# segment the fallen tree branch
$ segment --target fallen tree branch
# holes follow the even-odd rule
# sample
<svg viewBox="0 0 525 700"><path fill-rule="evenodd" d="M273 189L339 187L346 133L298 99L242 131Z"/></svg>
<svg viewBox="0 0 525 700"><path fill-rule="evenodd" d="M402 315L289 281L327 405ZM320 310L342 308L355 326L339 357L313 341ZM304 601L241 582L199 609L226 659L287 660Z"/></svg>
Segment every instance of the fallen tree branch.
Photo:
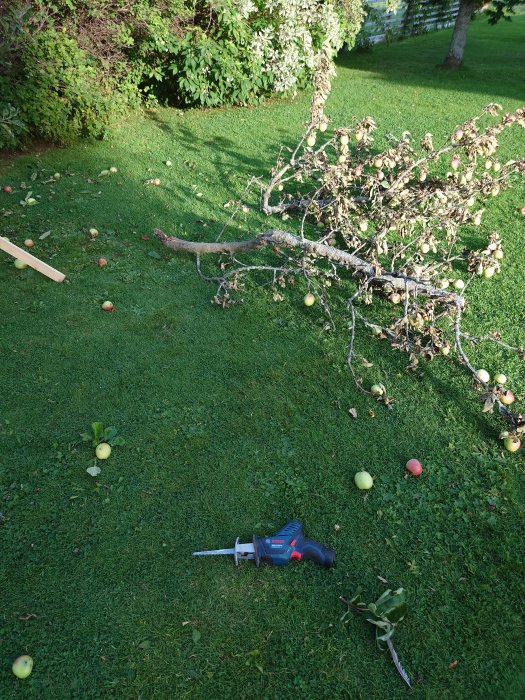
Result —
<svg viewBox="0 0 525 700"><path fill-rule="evenodd" d="M400 273L377 269L371 264L352 254L332 246L305 238L301 238L291 233L276 229L271 229L258 235L253 239L246 241L205 243L189 241L169 236L159 229L154 229L154 233L165 246L175 251L191 253L198 255L210 253L218 254L225 253L232 255L238 253L256 250L268 245L273 246L284 246L291 249L298 248L304 252L324 258L339 265L352 270L358 275L370 279L372 284L387 285L392 289L405 293L415 293L436 299L445 304L452 304L464 308L464 297L458 294L437 288L427 283Z"/></svg>
<svg viewBox="0 0 525 700"><path fill-rule="evenodd" d="M309 120L295 149L282 147L268 185L261 185L262 209L266 214L281 214L284 222L295 212L301 229L294 233L271 227L248 240L219 242L226 225L215 242L187 241L154 229L155 236L170 250L194 254L199 275L219 285L212 302L225 308L237 302L247 274L265 272L270 276L274 303L284 300L280 290L303 275L309 289L303 300L307 308L317 301L331 323L323 323L323 330L336 329L330 306L332 284L339 286L351 279L354 289L346 304L352 318L344 318L350 331L346 363L358 388L385 404L390 411L393 400L382 384L368 389L354 367L358 322L379 339L387 339L393 349L408 353L410 360L407 370L417 372L420 357L428 361L439 355L447 356L454 347L458 362L473 376L473 386L483 404L483 413L498 411L510 429L501 433L505 448L514 453L520 447L525 425L522 415L507 408L514 400L514 394L474 365L461 341L477 344L490 339L525 358L525 350L507 345L496 334L473 336L461 329L462 313L466 305L465 293L475 276L489 278L499 271L504 252L498 231L491 232L484 250L468 250L462 237L464 227L481 225L484 203L510 185L510 178L525 173L525 160L499 161L495 154L499 146L498 137L503 129L514 124L525 128L525 107L501 116L498 123L480 127L480 115L456 127L439 149L433 146L431 133L425 133L418 147L406 130L399 139L387 135L388 147L380 154L373 150L374 119L366 117L352 127L338 127L326 141L329 120L324 114L324 105L330 92L333 64L323 50L319 53ZM218 274L206 277L200 269L201 255L219 254ZM393 303L389 315L374 313L368 319L364 314L378 296ZM239 257L268 247L276 260L245 262ZM454 261L466 263L469 281L458 280ZM502 108L493 103L482 111L494 117ZM320 229L318 234L305 235L306 222ZM229 224L238 209L249 210L240 200ZM269 202L276 190L280 202ZM451 167L443 178L443 166ZM364 367L373 366L363 358Z"/></svg>

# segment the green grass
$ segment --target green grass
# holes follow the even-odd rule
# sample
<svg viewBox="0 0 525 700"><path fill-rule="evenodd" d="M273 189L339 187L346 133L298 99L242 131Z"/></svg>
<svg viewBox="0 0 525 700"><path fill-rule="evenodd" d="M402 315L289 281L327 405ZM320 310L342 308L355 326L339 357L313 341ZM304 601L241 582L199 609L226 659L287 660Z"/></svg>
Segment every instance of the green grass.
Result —
<svg viewBox="0 0 525 700"><path fill-rule="evenodd" d="M289 101L274 101L256 109L176 112L162 108L121 125L106 142L32 153L0 163L0 181L13 183L17 193L0 197L2 229L17 242L33 237L35 253L67 274L64 284L54 284L32 270L16 271L7 255L0 260L2 389L0 424L0 698L250 698L404 698L408 693L387 654L376 650L371 626L357 616L343 629L339 599L361 585L370 600L389 587L405 587L410 610L394 641L418 698L517 700L525 695L524 636L523 455L502 455L496 418L482 415L462 367L441 358L425 367L421 380L405 372L406 358L365 337L358 348L375 366L362 372L367 382L384 381L397 400L391 415L355 391L345 365L345 327L326 335L319 308L302 306L303 288L289 288L284 303L273 303L268 288L249 287L241 304L223 312L209 302L214 289L196 276L193 259L170 254L152 239L152 228L211 241L229 211L222 204L241 195L248 176L268 174L280 142L293 144L307 115L308 93ZM494 100L511 111L522 103L525 16L492 28L477 20L472 26L463 69L452 74L434 67L444 59L451 32L447 31L343 57L328 108L336 125L372 113L381 131L444 134ZM499 230L505 246L502 276L474 283L466 324L473 333L499 328L511 343L523 343L523 221L515 213L525 197L523 183L490 203L482 231ZM337 568L326 571L304 563L277 569L240 566L225 558L192 559L193 550L231 546L235 538L270 533L295 516L303 519L307 534L337 548ZM127 445L115 449L96 480L85 473L93 461L91 446L77 440L94 419L117 426ZM506 372L519 395L525 385L524 365L488 346L472 351L477 365ZM250 214L225 235L245 237L270 225L249 195ZM14 656L32 654L36 665L29 680L19 681L9 671ZM514 128L503 144L505 157L524 153L525 132ZM364 467L375 476L375 488L364 496L353 487L353 474ZM404 479L404 461L417 455L426 469L420 479ZM42 197L38 206L21 208L21 181ZM119 173L99 180L97 173L113 164ZM115 302L116 314L99 310L104 298ZM162 187L143 187L144 178L162 177ZM54 185L41 183L57 170L64 176ZM94 242L85 233L92 225L101 231ZM95 265L100 254L110 259L107 269ZM356 406L357 421L347 415Z"/></svg>

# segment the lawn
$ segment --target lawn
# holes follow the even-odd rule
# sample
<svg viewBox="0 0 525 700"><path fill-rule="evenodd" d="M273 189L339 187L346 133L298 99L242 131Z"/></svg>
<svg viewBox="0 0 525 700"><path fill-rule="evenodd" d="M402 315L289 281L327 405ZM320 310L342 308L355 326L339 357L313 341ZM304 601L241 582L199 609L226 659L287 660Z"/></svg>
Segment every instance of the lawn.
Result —
<svg viewBox="0 0 525 700"><path fill-rule="evenodd" d="M1 229L14 241L35 240L33 252L68 275L59 285L30 270L17 271L6 254L0 259L2 386L0 422L0 695L1 699L190 698L350 698L405 698L408 692L386 652L376 649L370 624L356 615L344 626L339 595L350 596L360 585L370 601L389 588L405 587L410 608L393 641L418 698L519 700L525 696L524 623L525 576L523 535L525 482L523 453L502 454L497 418L482 414L468 376L449 356L427 364L419 381L405 370L407 358L364 336L359 349L374 367L362 370L367 382L385 381L397 401L391 414L357 391L345 366L346 324L327 334L319 307L303 307L304 286L288 289L281 304L273 302L270 288L253 285L243 294L244 302L224 311L210 302L215 289L197 276L193 259L164 250L152 236L153 227L198 240L213 240L230 212L222 205L241 196L250 175L267 176L281 143L293 145L307 117L309 92L290 100L274 100L260 107L194 111L154 110L120 125L105 142L42 150L0 161L0 181L12 183L15 193L0 196ZM494 100L510 111L524 103L525 15L493 28L477 20L472 27L463 70L447 73L435 67L445 58L450 30L342 57L327 110L336 125L373 114L380 133L444 134ZM516 212L525 202L523 183L490 202L481 233L499 230L506 253L501 276L474 282L465 321L472 334L499 328L510 344L525 344L523 219ZM297 561L280 570L244 563L236 569L230 557L191 558L194 550L232 546L236 537L269 534L294 517L303 519L307 535L337 549L337 567L327 570ZM95 479L85 472L93 463L93 448L78 438L96 420L116 427L123 439ZM504 371L518 394L525 394L524 364L485 344L471 351L478 367ZM275 223L258 212L255 190L244 197L250 211L222 236L247 237ZM513 128L505 137L502 158L524 154L525 131ZM15 656L26 653L36 662L30 679L18 681L9 670ZM375 487L364 495L353 487L354 472L367 468L375 477ZM419 479L403 477L407 458L418 457L426 469ZM31 190L39 205L25 208L18 203ZM115 314L100 310L105 298L115 302ZM144 179L161 177L161 187L143 186ZM100 255L109 259L108 267L97 267ZM87 232L93 226L101 233L93 240ZM97 176L112 165L118 173ZM44 184L57 171L61 179Z"/></svg>

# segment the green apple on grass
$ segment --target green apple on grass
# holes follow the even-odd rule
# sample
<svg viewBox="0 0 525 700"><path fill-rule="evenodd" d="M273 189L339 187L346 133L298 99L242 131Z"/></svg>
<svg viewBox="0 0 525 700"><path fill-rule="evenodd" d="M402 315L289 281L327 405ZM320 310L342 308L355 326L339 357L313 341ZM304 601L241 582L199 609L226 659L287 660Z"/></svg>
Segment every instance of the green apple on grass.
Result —
<svg viewBox="0 0 525 700"><path fill-rule="evenodd" d="M369 490L373 485L373 480L371 475L366 471L360 471L355 474L354 479L355 484L359 490Z"/></svg>
<svg viewBox="0 0 525 700"><path fill-rule="evenodd" d="M512 453L518 451L521 446L521 442L518 438L510 436L504 439L504 445L505 449Z"/></svg>
<svg viewBox="0 0 525 700"><path fill-rule="evenodd" d="M314 294L310 293L307 293L304 298L303 301L306 307L307 306L312 306L315 302L315 298Z"/></svg>
<svg viewBox="0 0 525 700"><path fill-rule="evenodd" d="M108 459L111 453L111 446L107 443L103 442L98 444L95 451L97 458L103 460Z"/></svg>
<svg viewBox="0 0 525 700"><path fill-rule="evenodd" d="M476 371L476 377L481 381L487 384L490 380L490 374L484 369L480 369Z"/></svg>
<svg viewBox="0 0 525 700"><path fill-rule="evenodd" d="M27 655L23 655L16 658L12 666L12 670L15 676L20 679L25 679L31 674L33 666L33 659Z"/></svg>

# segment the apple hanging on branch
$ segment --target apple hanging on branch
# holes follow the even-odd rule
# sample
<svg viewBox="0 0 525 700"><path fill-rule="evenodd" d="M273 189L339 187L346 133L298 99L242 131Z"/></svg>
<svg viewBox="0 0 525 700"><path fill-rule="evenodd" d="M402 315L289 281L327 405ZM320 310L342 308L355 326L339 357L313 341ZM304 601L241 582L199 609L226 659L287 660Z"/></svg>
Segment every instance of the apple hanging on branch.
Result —
<svg viewBox="0 0 525 700"><path fill-rule="evenodd" d="M308 123L295 149L281 149L268 183L262 186L262 209L267 215L280 216L283 223L295 215L300 225L297 233L274 227L244 241L196 242L179 239L156 229L155 234L168 249L196 254L198 274L218 286L213 301L224 308L235 303L235 293L242 290L246 276L263 271L270 275L275 300L282 299L281 289L303 276L309 289L305 304L318 300L332 327L336 327L330 307L331 288L353 285L347 303L350 332L346 361L357 387L390 408L393 400L385 392L367 391L354 369L354 342L358 328L388 341L393 348L409 354L409 369L416 370L421 359L429 360L438 355L451 356L453 346L458 360L472 374L475 388L480 391L484 412L498 410L506 420L509 437L517 440L525 430L523 416L508 409L510 393L499 383L491 384L489 375L478 373L464 349L464 342L492 341L525 359L525 349L504 344L497 333L477 338L463 331L462 320L469 283L478 276L488 280L500 271L504 256L502 240L497 232L490 232L483 250L469 250L463 240L470 227L481 225L485 205L525 172L525 159L501 162L495 157L501 133L510 127L525 127L525 107L501 116L501 105L489 104L483 113L456 127L442 145L435 147L431 133L426 133L418 145L407 131L398 138L387 136L388 147L381 153L373 153L375 121L368 116L350 127L337 128L329 136L324 108L335 72L329 55L320 51ZM268 264L247 264L237 256L265 248L273 258ZM219 273L206 276L201 270L201 255L220 254ZM395 315L386 326L373 319L373 311L384 309L384 300L391 302ZM459 275L458 262L471 273L466 283ZM307 236L306 225L316 225L317 237ZM443 165L451 169L442 177Z"/></svg>

